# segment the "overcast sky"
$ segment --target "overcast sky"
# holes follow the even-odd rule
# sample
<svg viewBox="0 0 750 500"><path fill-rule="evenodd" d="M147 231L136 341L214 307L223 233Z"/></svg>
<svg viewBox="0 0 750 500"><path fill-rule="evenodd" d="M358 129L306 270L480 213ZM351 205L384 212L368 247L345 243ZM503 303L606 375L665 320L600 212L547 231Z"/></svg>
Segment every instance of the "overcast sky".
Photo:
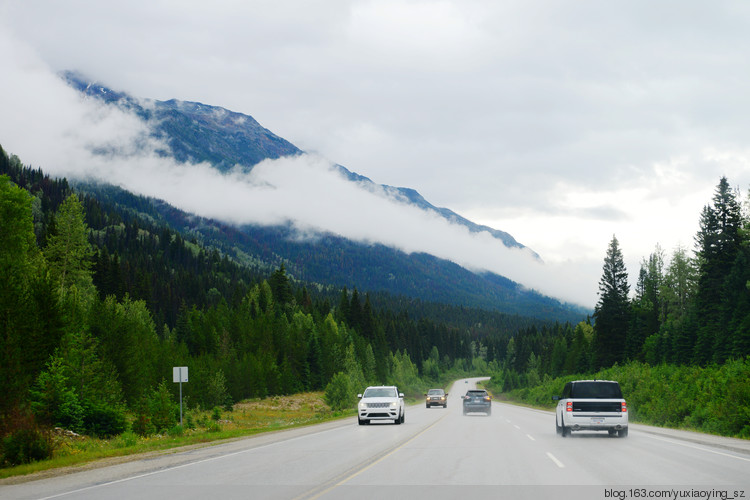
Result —
<svg viewBox="0 0 750 500"><path fill-rule="evenodd" d="M356 233L358 239L396 242L408 251L445 248L444 241L465 242L440 255L465 265L495 270L535 288L593 308L605 252L614 233L620 242L632 281L640 263L659 243L669 255L677 245L692 249L700 211L710 200L721 175L745 194L750 184L750 3L743 1L606 2L594 1L227 1L142 1L0 0L0 145L23 160L52 172L68 173L77 168L95 169L136 190L221 217L238 212L236 204L219 211L216 203L243 186L272 186L292 201L314 184L338 194L313 212L321 228L346 233L354 230L341 205L374 208L413 223L389 229L383 218L365 221L383 234ZM165 166L151 154L123 163L87 157L93 145L109 144L126 153L147 133L137 120L83 102L58 83L54 72L75 69L113 88L142 98L196 100L254 116L262 125L314 155L302 161L269 162L250 177L240 171L211 182L207 166ZM484 240L475 244L421 213L390 214L399 207L340 183L328 166L336 162L379 183L414 188L434 205L447 207L471 220L506 231L541 255L546 267L516 274L524 257L496 249ZM187 183L211 184L200 196L178 197ZM249 204L239 211L258 213L261 205ZM310 218L299 227L316 229ZM425 228L415 240L414 227Z"/></svg>

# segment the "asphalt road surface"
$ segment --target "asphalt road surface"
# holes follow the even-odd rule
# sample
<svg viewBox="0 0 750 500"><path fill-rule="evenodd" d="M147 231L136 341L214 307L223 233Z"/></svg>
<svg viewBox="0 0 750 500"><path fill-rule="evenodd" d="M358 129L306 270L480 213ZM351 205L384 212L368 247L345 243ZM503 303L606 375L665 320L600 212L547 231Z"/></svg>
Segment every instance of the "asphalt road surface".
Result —
<svg viewBox="0 0 750 500"><path fill-rule="evenodd" d="M0 486L0 498L27 499L205 499L332 499L507 498L511 499L700 498L750 498L750 442L630 424L629 438L616 438L600 432L575 432L565 439L555 434L554 413L494 402L492 415L462 415L460 396L475 385L475 379L457 382L449 391L448 408L425 408L424 404L408 407L404 426L381 422L359 427L354 418L301 429L273 433L227 443L50 478Z"/></svg>

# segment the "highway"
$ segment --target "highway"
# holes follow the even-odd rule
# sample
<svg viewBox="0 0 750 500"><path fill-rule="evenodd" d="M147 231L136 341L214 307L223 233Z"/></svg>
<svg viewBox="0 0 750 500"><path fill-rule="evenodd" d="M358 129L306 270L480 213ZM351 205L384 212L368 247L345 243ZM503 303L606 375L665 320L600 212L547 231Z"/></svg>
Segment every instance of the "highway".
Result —
<svg viewBox="0 0 750 500"><path fill-rule="evenodd" d="M628 438L609 437L606 433L579 432L563 439L554 432L554 413L494 402L492 415L462 415L460 396L475 385L475 378L458 382L449 391L448 408L425 408L424 404L408 407L404 425L377 423L360 427L353 418L301 429L266 434L209 447L194 449L56 477L0 486L0 498L91 499L110 498L165 499L308 499L531 498L681 498L750 498L750 442L677 431L670 431L632 424Z"/></svg>

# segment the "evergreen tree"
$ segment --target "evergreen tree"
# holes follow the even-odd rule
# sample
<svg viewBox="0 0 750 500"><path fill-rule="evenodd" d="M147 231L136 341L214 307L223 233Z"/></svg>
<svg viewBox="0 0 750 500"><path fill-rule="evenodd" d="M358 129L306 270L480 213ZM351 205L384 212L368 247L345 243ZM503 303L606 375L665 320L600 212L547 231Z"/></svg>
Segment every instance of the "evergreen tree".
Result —
<svg viewBox="0 0 750 500"><path fill-rule="evenodd" d="M53 276L59 284L61 295L74 285L81 291L90 292L93 288L91 273L93 251L88 240L88 228L85 221L83 207L77 196L73 194L68 197L59 208L56 218L56 234L51 235L45 248L44 252Z"/></svg>
<svg viewBox="0 0 750 500"><path fill-rule="evenodd" d="M31 200L28 192L14 185L6 175L0 177L0 296L0 385L4 394L0 399L0 417L23 398L26 390L39 372L43 369L49 357L57 346L62 334L62 319L57 298L48 279L46 262L36 246L32 217ZM8 160L0 150L0 162Z"/></svg>
<svg viewBox="0 0 750 500"><path fill-rule="evenodd" d="M286 273L285 266L282 264L279 269L274 272L268 282L270 286L274 301L274 303L283 308L292 306L294 303L294 294L288 277Z"/></svg>
<svg viewBox="0 0 750 500"><path fill-rule="evenodd" d="M695 303L696 309L696 325L697 335L692 358L697 364L705 364L713 360L720 361L726 359L731 343L727 333L730 314L724 301L726 291L725 282L732 269L741 246L741 210L735 194L731 189L726 178L722 176L713 199L713 206L705 206L701 215L699 231L696 236L696 253L699 265L698 286Z"/></svg>
<svg viewBox="0 0 750 500"><path fill-rule="evenodd" d="M658 245L656 251L652 253L647 261L642 262L636 289L636 295L631 306L631 317L626 344L626 357L630 360L643 360L643 348L646 338L657 333L663 318L664 311L661 296L663 278L663 252Z"/></svg>
<svg viewBox="0 0 750 500"><path fill-rule="evenodd" d="M627 272L617 238L613 236L606 254L603 267L603 273L599 283L599 293L600 297L595 309L594 315L595 351L597 367L608 367L625 359L625 352L629 315L629 288Z"/></svg>

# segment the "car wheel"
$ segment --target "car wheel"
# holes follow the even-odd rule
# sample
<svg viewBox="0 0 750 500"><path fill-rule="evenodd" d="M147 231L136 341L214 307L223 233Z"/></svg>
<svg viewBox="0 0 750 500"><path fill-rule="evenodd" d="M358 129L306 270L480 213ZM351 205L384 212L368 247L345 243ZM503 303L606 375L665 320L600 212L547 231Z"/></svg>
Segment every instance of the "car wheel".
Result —
<svg viewBox="0 0 750 500"><path fill-rule="evenodd" d="M361 425L365 425L366 421L362 419L358 418L358 424Z"/></svg>
<svg viewBox="0 0 750 500"><path fill-rule="evenodd" d="M556 417L555 426L557 436L562 434L562 429Z"/></svg>
<svg viewBox="0 0 750 500"><path fill-rule="evenodd" d="M447 403L442 406L444 407L442 408L447 409Z"/></svg>
<svg viewBox="0 0 750 500"><path fill-rule="evenodd" d="M561 436L564 437L570 436L571 432L569 428L565 426L564 421L564 419L561 425Z"/></svg>
<svg viewBox="0 0 750 500"><path fill-rule="evenodd" d="M396 418L394 422L396 425L400 425L404 421L404 417L403 412L401 415Z"/></svg>
<svg viewBox="0 0 750 500"><path fill-rule="evenodd" d="M617 430L613 429L608 429L608 432L609 436L616 436L614 435L618 434Z"/></svg>
<svg viewBox="0 0 750 500"><path fill-rule="evenodd" d="M429 409L430 407L430 405L426 405L426 408Z"/></svg>
<svg viewBox="0 0 750 500"><path fill-rule="evenodd" d="M628 436L628 428L625 428L618 431L618 434L620 438L623 438Z"/></svg>

